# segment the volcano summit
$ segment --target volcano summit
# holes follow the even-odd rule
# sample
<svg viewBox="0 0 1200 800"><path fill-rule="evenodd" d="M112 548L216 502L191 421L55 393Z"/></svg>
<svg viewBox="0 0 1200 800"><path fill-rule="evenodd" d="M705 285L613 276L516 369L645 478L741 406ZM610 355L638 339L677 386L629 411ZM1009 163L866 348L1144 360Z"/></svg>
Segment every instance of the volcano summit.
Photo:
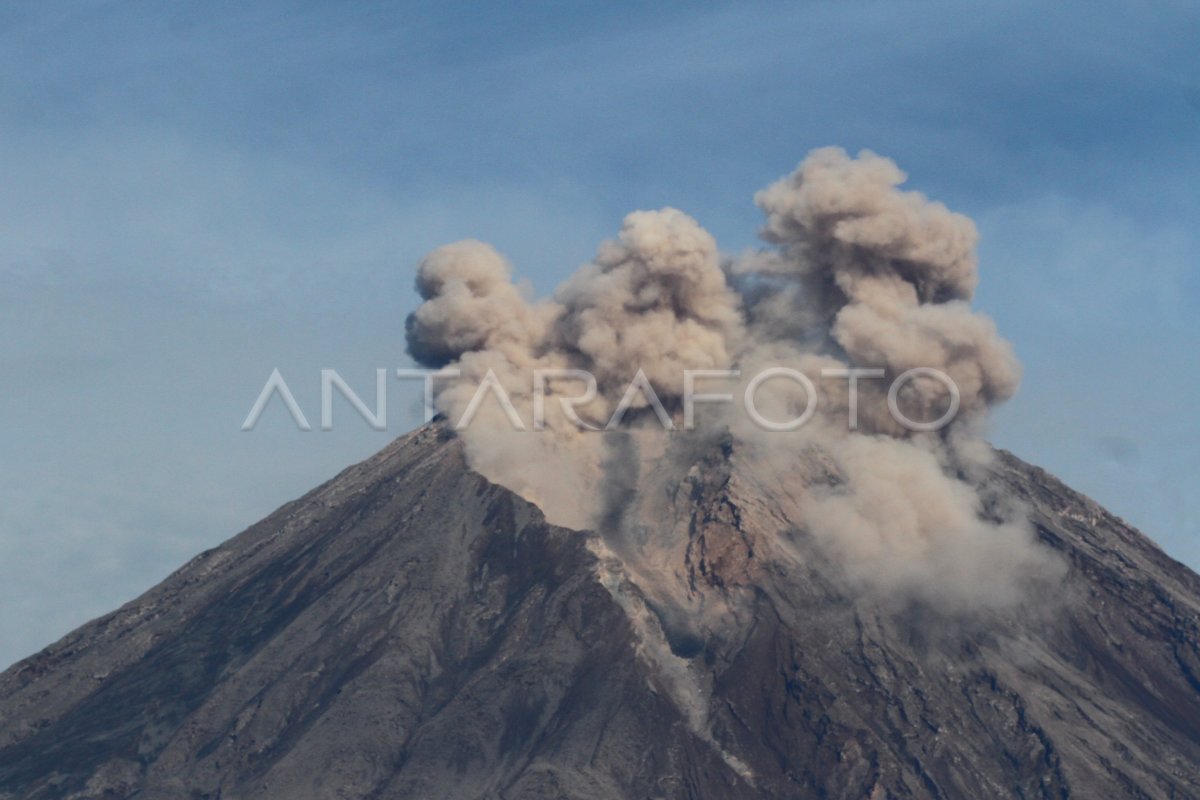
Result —
<svg viewBox="0 0 1200 800"><path fill-rule="evenodd" d="M147 594L9 669L0 679L0 798L440 798L1195 797L1200 791L1200 579L1134 530L1036 468L1001 452L985 482L1026 502L1039 542L1067 566L1055 594L1024 605L947 614L926 602L887 603L849 591L811 535L784 522L788 513L769 489L739 475L729 446L705 452L662 500L665 523L681 534L677 549L656 554L691 588L687 607L643 583L610 552L635 545L549 525L536 507L469 470L461 440L439 423L418 430L187 565Z"/></svg>
<svg viewBox="0 0 1200 800"><path fill-rule="evenodd" d="M982 438L987 410L1016 392L1021 367L991 321L969 306L978 279L972 221L901 186L906 176L884 157L816 150L793 173L755 196L766 217L763 249L730 257L696 221L674 209L635 213L551 299L529 300L496 250L473 240L435 249L416 270L421 304L406 320L409 352L418 363L464 377L439 383L431 399L444 415L193 561L132 604L91 623L0 675L0 798L90 798L510 798L1200 798L1200 578L1119 519ZM764 425L725 402L707 405L694 427L690 377L727 378L765 420L807 420L802 427ZM786 374L831 376L818 405L798 382L761 379ZM593 378L581 398L578 375Z"/></svg>

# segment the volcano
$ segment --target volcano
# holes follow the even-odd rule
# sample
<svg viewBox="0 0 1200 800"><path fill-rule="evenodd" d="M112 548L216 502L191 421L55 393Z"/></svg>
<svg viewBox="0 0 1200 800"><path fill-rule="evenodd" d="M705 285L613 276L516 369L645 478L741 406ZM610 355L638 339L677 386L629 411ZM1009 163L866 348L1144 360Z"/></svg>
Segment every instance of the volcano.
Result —
<svg viewBox="0 0 1200 800"><path fill-rule="evenodd" d="M986 481L1024 503L1039 541L1067 566L1052 595L1005 611L953 616L924 604L884 603L848 592L817 553L784 570L768 554L783 541L805 553L805 531L782 529L771 493L735 475L728 446L699 452L684 476L665 489L671 525L685 533L671 568L698 598L727 599L736 619L714 626L658 602L622 564L604 534L550 526L538 508L469 469L461 440L442 422L415 431L188 564L135 601L79 629L0 675L0 798L713 798L1200 798L1200 577L1167 556L1139 532L1037 468L998 451Z"/></svg>

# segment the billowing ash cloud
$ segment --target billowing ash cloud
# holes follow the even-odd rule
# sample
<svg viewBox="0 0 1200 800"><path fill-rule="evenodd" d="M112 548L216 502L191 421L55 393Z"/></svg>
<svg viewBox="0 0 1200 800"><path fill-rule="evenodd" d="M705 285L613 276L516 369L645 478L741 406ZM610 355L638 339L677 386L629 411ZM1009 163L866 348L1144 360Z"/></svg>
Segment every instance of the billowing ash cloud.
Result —
<svg viewBox="0 0 1200 800"><path fill-rule="evenodd" d="M917 193L897 189L906 177L891 161L867 152L853 160L837 148L815 150L793 174L758 193L755 200L767 215L762 237L778 247L740 259L734 269L768 285L771 291L748 297L747 312L754 340L767 343L798 339L855 367L886 369L883 380L864 381L861 407L868 411L867 426L900 436L904 430L892 418L879 392L897 376L913 368L935 368L951 376L961 393L961 412L970 420L1015 393L1021 371L1008 343L1000 339L991 320L970 310L968 303L978 282L975 252L977 234L972 221ZM912 380L902 406L913 419L936 419L946 407L946 390L940 382Z"/></svg>
<svg viewBox="0 0 1200 800"><path fill-rule="evenodd" d="M819 452L833 464L837 478L826 485L797 485L784 491L797 497L794 518L864 591L905 592L963 604L1002 604L1015 599L1026 576L1052 571L1021 518L984 519L982 502L966 479L981 474L989 451L975 438L988 407L1013 395L1019 382L1019 363L990 320L969 307L978 280L973 222L916 192L901 190L905 175L890 161L866 151L853 159L837 148L812 151L795 172L755 195L766 217L762 251L723 257L711 235L685 214L672 208L629 214L615 240L601 244L596 257L561 286L552 301L531 302L513 283L511 266L490 246L470 240L438 248L420 263L416 286L424 301L406 322L409 353L422 365L461 369L463 379L442 383L436 404L453 422L474 405L479 414L461 432L474 468L539 504L553 523L597 530L637 515L610 505L637 506L628 487L614 492L612 436L584 430L558 400L568 399L583 426L600 429L617 409L625 409L622 453L640 453L645 474L670 470L677 437L727 433L735 441L735 456L754 469L775 468L785 488L788 475L803 473L797 454ZM799 370L819 388L815 416L799 430L780 433L754 425L739 404L747 381L773 366ZM682 428L685 370L740 370L740 376L697 392L731 392L739 401L696 410L701 431L664 433L661 415ZM808 396L796 383L778 377L757 387L757 408L770 419L796 418L806 407ZM958 412L951 424L935 432L914 431L889 408L889 386L913 369L891 400L908 421L936 421L952 404L950 390L930 370L949 375L958 391ZM491 374L504 387L526 431L514 430L512 415L490 396L478 404L478 387ZM546 431L533 432L534 370L551 370L544 384ZM852 409L847 370L876 370L857 379L856 425L849 424ZM674 543L641 542L646 562L658 562ZM584 376L570 370L585 370L597 380L593 392Z"/></svg>
<svg viewBox="0 0 1200 800"><path fill-rule="evenodd" d="M530 350L540 345L554 311L545 307L531 308L512 281L512 271L508 262L489 244L468 240L441 247L426 257L419 266L416 289L425 302L407 319L407 342L410 355L419 363L439 366L455 361L468 352L496 350L517 353Z"/></svg>
<svg viewBox="0 0 1200 800"><path fill-rule="evenodd" d="M584 267L561 288L557 296L564 309L555 326L554 346L578 364L595 373L602 386L625 386L631 378L630 364L641 368L657 391L676 396L681 389L682 370L727 368L732 362L742 325L739 296L727 285L714 238L685 213L669 208L659 211L628 214L617 241L603 244L594 262Z"/></svg>

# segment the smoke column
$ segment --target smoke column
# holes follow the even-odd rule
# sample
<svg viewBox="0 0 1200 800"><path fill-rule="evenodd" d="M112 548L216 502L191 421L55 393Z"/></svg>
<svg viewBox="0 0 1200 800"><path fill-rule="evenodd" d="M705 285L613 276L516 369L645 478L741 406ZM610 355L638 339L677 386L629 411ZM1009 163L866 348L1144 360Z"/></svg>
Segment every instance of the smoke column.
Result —
<svg viewBox="0 0 1200 800"><path fill-rule="evenodd" d="M424 301L407 320L408 353L421 365L461 369L463 379L443 383L435 402L453 423L462 417L489 373L504 387L527 430L515 430L507 413L489 396L462 435L473 468L538 504L552 523L598 531L637 517L629 509L642 501L628 477L669 470L678 437L732 437L737 464L748 473L770 472L794 518L860 591L911 595L955 605L1005 605L1018 600L1027 578L1055 571L1018 513L988 519L971 480L985 474L990 451L979 438L987 409L1016 392L1021 366L990 320L969 307L978 280L975 227L968 218L901 186L907 177L889 160L865 151L855 158L836 148L814 150L792 173L754 196L765 217L760 251L724 256L711 235L683 212L670 208L628 214L617 236L562 285L551 300L531 301L514 286L510 264L489 245L467 240L434 250L418 266L416 287ZM815 383L819 400L813 419L798 430L780 433L755 426L738 402L699 407L696 431L664 432L661 415L681 429L684 370L741 370L720 389L740 400L747 381L763 369L781 367L801 371ZM958 411L951 424L932 433L910 430L888 408L888 390L896 378L911 370L937 370L951 378L958 391ZM938 420L951 402L948 387L925 372L904 383L892 399L907 420ZM756 406L770 419L796 418L806 407L807 393L794 382L776 378L758 386ZM546 430L533 431L534 370L553 370L545 386ZM577 425L558 403L570 399L584 426L602 429L616 409L626 407L621 434L601 433ZM837 479L820 486L804 483L814 452L830 463ZM654 553L670 551L651 531L642 537L643 570L653 570ZM846 371L877 370L857 381L856 425L850 425L850 392ZM628 388L639 374L653 393ZM595 376L594 397L579 373Z"/></svg>

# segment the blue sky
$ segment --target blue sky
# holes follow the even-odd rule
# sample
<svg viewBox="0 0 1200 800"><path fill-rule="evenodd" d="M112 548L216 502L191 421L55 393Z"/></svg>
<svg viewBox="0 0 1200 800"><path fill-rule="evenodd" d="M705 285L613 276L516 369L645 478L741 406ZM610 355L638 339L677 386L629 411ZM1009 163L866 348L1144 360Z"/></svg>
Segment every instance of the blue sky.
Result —
<svg viewBox="0 0 1200 800"><path fill-rule="evenodd" d="M468 236L494 242L539 292L549 292L635 209L674 205L694 215L730 251L752 246L759 219L752 192L787 172L814 146L867 147L897 160L916 188L975 218L982 234L980 308L993 316L1027 367L1021 394L997 414L991 439L1053 472L1145 530L1177 558L1200 568L1200 381L1196 373L1200 323L1200 7L1193 3L950 3L524 4L81 2L5 4L0 10L0 491L0 662L16 660L149 587L192 555L224 539L409 428L417 420L418 388L393 384L387 433L350 418L333 432L299 433L275 405L252 434L237 430L271 369L280 367L311 419L318 415L320 368L333 367L365 393L377 367L403 367L403 318L415 303L411 267L431 247Z"/></svg>

